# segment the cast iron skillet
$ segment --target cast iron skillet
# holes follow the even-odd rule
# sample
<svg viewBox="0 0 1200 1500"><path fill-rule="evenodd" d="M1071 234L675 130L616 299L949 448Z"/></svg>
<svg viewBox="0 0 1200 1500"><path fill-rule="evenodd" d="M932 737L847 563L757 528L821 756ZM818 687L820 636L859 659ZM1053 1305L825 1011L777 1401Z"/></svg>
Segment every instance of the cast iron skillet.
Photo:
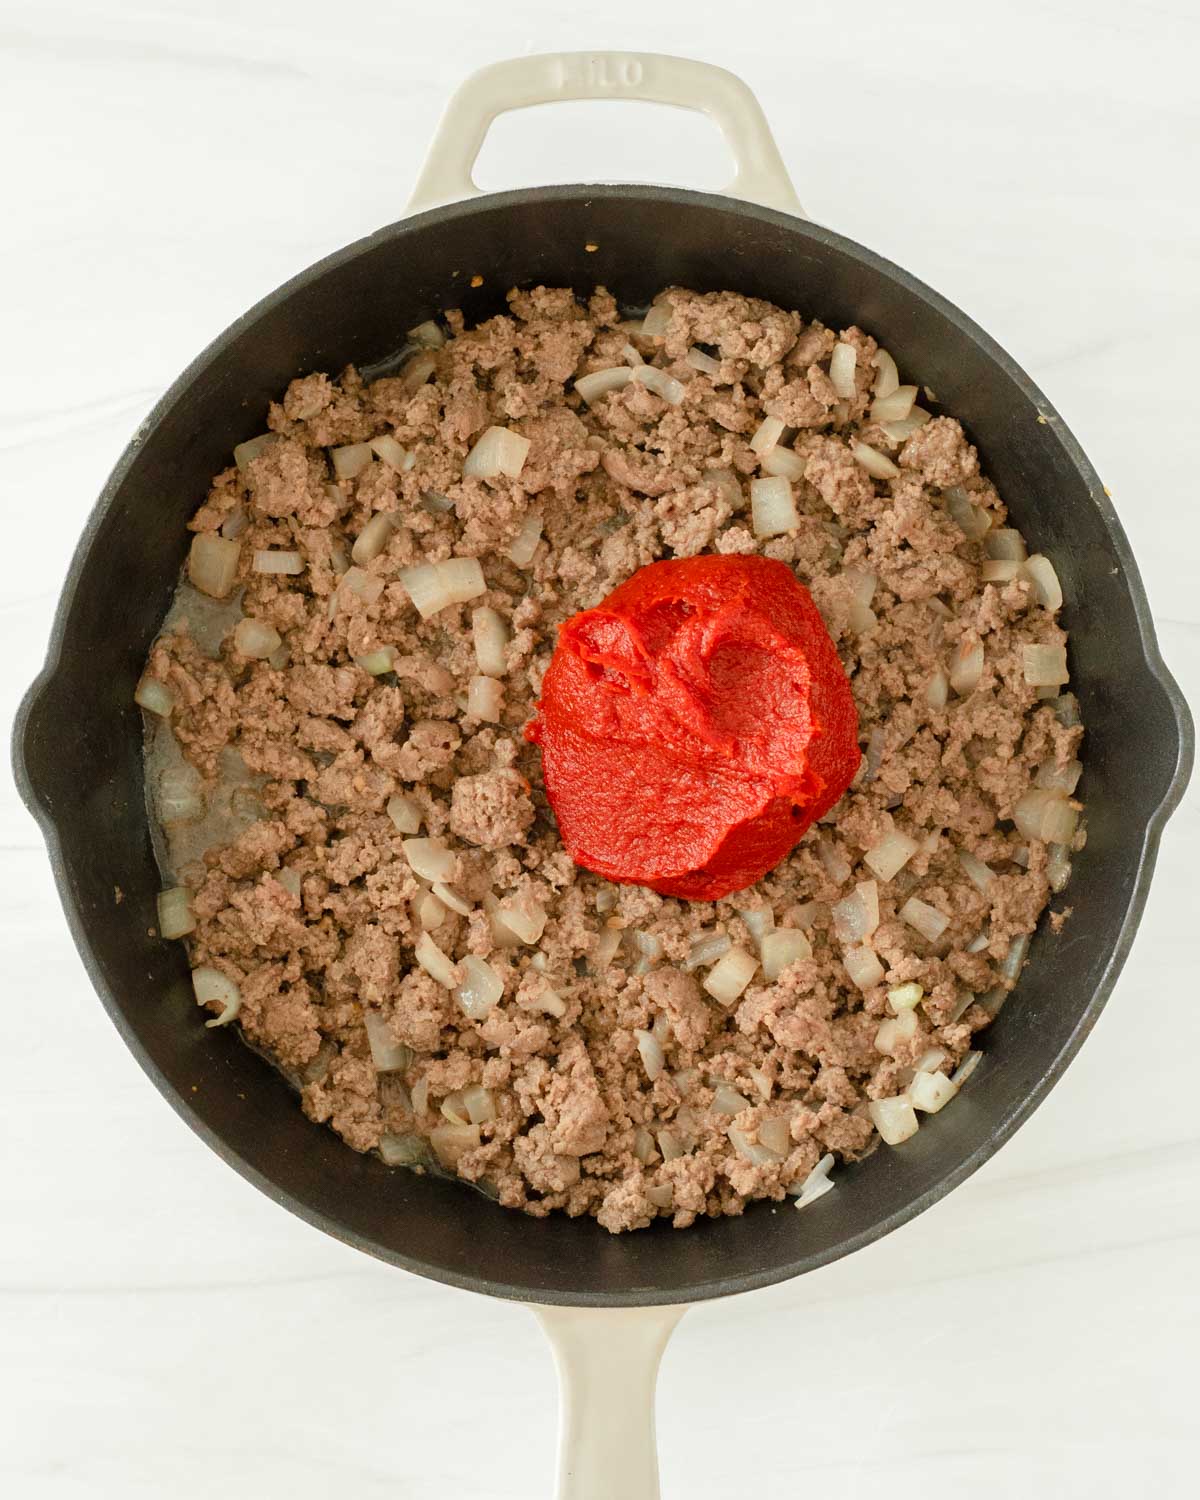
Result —
<svg viewBox="0 0 1200 1500"><path fill-rule="evenodd" d="M1091 1029L1128 953L1145 900L1161 830L1185 785L1194 746L1186 707L1158 654L1145 595L1123 531L1095 471L1040 390L984 332L936 293L869 250L802 219L757 106L737 81L711 68L689 93L677 60L610 55L525 59L472 80L469 115L445 125L421 189L426 196L474 193L468 172L488 121L500 107L580 94L663 98L714 112L734 145L742 194L792 207L791 213L719 196L647 186L567 186L497 194L419 212L320 262L265 299L204 351L158 403L116 466L77 548L55 620L46 667L23 702L14 735L17 783L44 832L69 924L98 994L132 1051L168 1101L223 1158L277 1202L344 1242L409 1270L467 1289L540 1303L617 1307L685 1302L758 1288L816 1268L881 1236L932 1204L987 1160L1046 1095ZM588 1220L529 1220L448 1181L417 1177L349 1151L329 1130L306 1121L279 1075L233 1038L201 1027L182 946L150 938L159 883L148 834L135 684L178 577L186 547L185 523L235 444L263 430L267 402L300 373L379 363L403 341L403 331L447 306L461 306L469 323L497 312L508 287L542 282L587 292L602 282L635 307L671 283L754 294L841 327L856 322L873 334L964 423L1019 525L1055 563L1064 588L1073 680L1088 731L1083 782L1089 834L1066 897L1075 912L1059 938L1038 933L1018 992L985 1037L985 1060L960 1098L908 1143L839 1173L842 1188L799 1215L755 1206L743 1218L613 1237Z"/></svg>

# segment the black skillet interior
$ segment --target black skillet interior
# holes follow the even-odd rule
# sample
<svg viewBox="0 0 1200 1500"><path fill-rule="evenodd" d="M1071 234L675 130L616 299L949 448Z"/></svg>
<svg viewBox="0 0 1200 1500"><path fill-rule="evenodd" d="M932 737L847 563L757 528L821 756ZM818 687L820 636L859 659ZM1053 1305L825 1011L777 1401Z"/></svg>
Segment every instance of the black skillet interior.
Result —
<svg viewBox="0 0 1200 1500"><path fill-rule="evenodd" d="M298 276L223 334L176 383L138 433L108 484L72 564L45 671L27 698L16 731L17 780L46 832L71 927L106 1008L158 1088L217 1152L277 1201L335 1236L398 1265L465 1288L536 1301L608 1305L685 1301L753 1289L816 1267L876 1238L928 1206L982 1163L1042 1099L1093 1024L1132 942L1163 821L1183 790L1192 751L1187 710L1155 650L1146 601L1123 534L1095 474L1044 398L1003 352L954 308L890 264L832 233L783 215L711 196L657 188L565 188L506 194L436 210L382 231ZM986 1037L986 1059L961 1097L899 1151L883 1150L842 1175L843 1187L801 1215L760 1204L738 1219L611 1238L591 1221L529 1220L452 1183L391 1171L305 1120L279 1076L231 1035L204 1030L192 999L182 947L148 938L158 886L143 802L140 717L131 696L187 548L184 524L235 443L263 430L266 404L298 373L381 362L403 342L403 330L447 306L461 306L469 323L502 309L506 288L539 283L610 287L624 304L637 307L670 282L756 294L841 327L854 321L872 333L965 424L1020 526L1055 562L1065 590L1073 675L1088 730L1085 777L1089 838L1068 893L1074 912L1061 937L1037 936L1020 989Z"/></svg>

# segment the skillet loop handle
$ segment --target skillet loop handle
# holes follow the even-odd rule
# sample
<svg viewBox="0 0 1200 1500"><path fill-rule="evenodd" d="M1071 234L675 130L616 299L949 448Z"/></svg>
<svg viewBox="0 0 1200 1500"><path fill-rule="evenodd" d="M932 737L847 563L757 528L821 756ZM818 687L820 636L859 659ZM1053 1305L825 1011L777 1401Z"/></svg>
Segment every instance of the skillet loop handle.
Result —
<svg viewBox="0 0 1200 1500"><path fill-rule="evenodd" d="M554 1351L561 1387L557 1500L659 1500L654 1404L658 1368L666 1345L686 1306L621 1309L535 1308Z"/></svg>
<svg viewBox="0 0 1200 1500"><path fill-rule="evenodd" d="M738 76L711 64L660 54L613 52L539 54L495 63L469 76L452 97L432 142L426 161L408 208L413 213L480 194L470 174L491 123L503 112L550 102L589 99L632 99L666 104L706 114L719 126L734 158L737 175L724 191L727 195L805 217L758 99Z"/></svg>

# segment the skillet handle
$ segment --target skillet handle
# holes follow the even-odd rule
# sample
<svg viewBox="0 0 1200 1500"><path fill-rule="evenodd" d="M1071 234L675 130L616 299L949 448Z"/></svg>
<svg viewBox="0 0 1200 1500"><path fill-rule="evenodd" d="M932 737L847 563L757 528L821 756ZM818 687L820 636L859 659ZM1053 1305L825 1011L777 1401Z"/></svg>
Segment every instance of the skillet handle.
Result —
<svg viewBox="0 0 1200 1500"><path fill-rule="evenodd" d="M659 1500L654 1404L657 1375L664 1348L687 1306L621 1309L539 1307L535 1309L554 1351L561 1389L557 1500Z"/></svg>
<svg viewBox="0 0 1200 1500"><path fill-rule="evenodd" d="M541 54L494 63L469 76L454 94L438 127L408 209L415 212L480 194L470 175L490 125L500 113L550 102L589 99L632 99L667 104L709 115L722 131L736 164L736 174L725 194L803 217L803 212L759 102L741 78L712 64L660 54L613 52Z"/></svg>

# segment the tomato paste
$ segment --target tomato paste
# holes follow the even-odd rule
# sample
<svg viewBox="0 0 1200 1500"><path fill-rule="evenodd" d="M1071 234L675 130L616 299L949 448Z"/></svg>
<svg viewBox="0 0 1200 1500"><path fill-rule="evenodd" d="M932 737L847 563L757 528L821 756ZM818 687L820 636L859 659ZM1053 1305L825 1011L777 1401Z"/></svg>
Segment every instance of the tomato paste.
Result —
<svg viewBox="0 0 1200 1500"><path fill-rule="evenodd" d="M809 594L785 564L759 556L707 555L644 566L596 607L577 614L563 625L527 738L541 746L546 791L565 846L575 862L614 881L643 884L667 895L709 901L750 885L783 859L811 825L841 798L859 766L856 709L837 651Z"/></svg>

